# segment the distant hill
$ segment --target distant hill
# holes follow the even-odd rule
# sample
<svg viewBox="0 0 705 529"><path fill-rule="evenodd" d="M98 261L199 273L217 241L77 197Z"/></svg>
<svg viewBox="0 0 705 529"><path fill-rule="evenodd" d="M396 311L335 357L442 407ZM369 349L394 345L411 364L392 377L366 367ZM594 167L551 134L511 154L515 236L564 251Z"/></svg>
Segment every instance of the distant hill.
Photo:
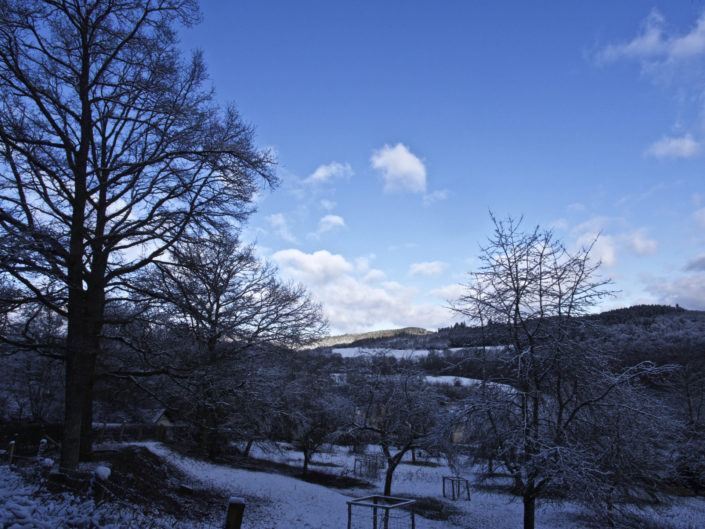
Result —
<svg viewBox="0 0 705 529"><path fill-rule="evenodd" d="M413 327L405 327L407 328L385 330L373 331L362 333L337 335L324 338L315 342L308 347L313 348L331 347L343 345L350 345L358 343L362 341L373 341L382 339L393 338L401 336L422 336L434 333L423 328Z"/></svg>
<svg viewBox="0 0 705 529"><path fill-rule="evenodd" d="M689 311L677 305L675 307L666 305L650 305L642 304L628 307L610 310L594 315L588 316L588 318L598 320L603 323L611 324L631 322L635 320L653 318L664 315L682 314L688 312L698 312L696 311Z"/></svg>

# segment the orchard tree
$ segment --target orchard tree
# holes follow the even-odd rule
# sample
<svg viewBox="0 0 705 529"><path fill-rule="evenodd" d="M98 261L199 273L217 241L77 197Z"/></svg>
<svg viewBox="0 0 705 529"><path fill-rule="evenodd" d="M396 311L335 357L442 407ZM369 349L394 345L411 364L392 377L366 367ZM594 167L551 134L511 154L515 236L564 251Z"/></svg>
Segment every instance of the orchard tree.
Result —
<svg viewBox="0 0 705 529"><path fill-rule="evenodd" d="M262 182L274 183L270 156L254 148L252 131L233 108L217 108L206 82L206 72L200 53L184 61L178 50L174 25L195 23L200 13L194 0L85 0L0 0L0 237L1 269L22 291L21 301L38 302L65 318L65 410L61 466L72 470L91 449L92 395L93 376L108 304L119 294L132 275L154 261L195 229L206 232L233 219L244 219L250 209L252 195Z"/></svg>
<svg viewBox="0 0 705 529"><path fill-rule="evenodd" d="M420 373L411 370L388 375L373 373L356 382L350 381L357 386L356 407L354 429L370 437L381 446L387 465L383 492L385 496L390 496L394 472L406 454L418 448L432 450L439 445L437 425L440 421L440 406L439 399L434 387L425 381Z"/></svg>
<svg viewBox="0 0 705 529"><path fill-rule="evenodd" d="M549 232L536 228L525 233L514 219L503 221L493 218L495 230L480 255L480 269L472 274L455 308L476 325L486 325L490 321L504 329L502 341L506 346L497 350L497 359L505 364L500 378L486 380L467 401L462 414L467 434L484 456L502 465L513 478L515 491L524 499L524 529L534 528L536 500L557 492L594 504L608 505L627 500L635 490L654 494L660 471L665 471L664 452L658 449L669 423L663 408L653 403L638 385L645 377L658 375L668 368L656 368L647 362L620 371L613 367L616 363L603 351L591 349L579 336L590 332L586 318L581 318L609 293L609 281L597 276L599 264L590 260L590 247L569 251Z"/></svg>
<svg viewBox="0 0 705 529"><path fill-rule="evenodd" d="M278 407L279 423L283 436L291 440L295 448L301 451L303 456L303 474L307 475L312 458L326 443L332 443L346 432L351 414L352 403L340 388L334 384L331 374L326 370L309 370L304 365L302 370L295 374L294 378L286 383L281 395L281 401Z"/></svg>

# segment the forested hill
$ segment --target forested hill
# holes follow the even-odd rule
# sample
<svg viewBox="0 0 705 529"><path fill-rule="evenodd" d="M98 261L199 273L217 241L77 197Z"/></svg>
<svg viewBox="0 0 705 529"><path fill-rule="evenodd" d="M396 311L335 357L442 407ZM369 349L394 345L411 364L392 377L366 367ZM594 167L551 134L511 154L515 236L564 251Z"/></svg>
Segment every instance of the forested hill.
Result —
<svg viewBox="0 0 705 529"><path fill-rule="evenodd" d="M617 309L583 317L585 323L578 338L584 341L586 346L596 347L628 364L646 360L662 363L669 362L688 363L699 357L705 357L705 312L688 310L682 308L662 305L637 305L627 308ZM501 345L506 338L504 326L496 323L482 328L459 323L451 327L443 328L434 333L409 333L402 330L377 336L371 335L351 336L345 345L387 348L441 349L487 345ZM345 342L338 342L334 345L341 345Z"/></svg>

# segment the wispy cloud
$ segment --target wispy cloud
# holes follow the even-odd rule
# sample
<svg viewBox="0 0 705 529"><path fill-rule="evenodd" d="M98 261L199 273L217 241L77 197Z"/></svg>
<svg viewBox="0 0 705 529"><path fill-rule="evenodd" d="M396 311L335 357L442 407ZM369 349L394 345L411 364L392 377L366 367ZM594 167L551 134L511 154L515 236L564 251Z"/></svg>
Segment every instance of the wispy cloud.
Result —
<svg viewBox="0 0 705 529"><path fill-rule="evenodd" d="M436 190L423 196L423 206L429 206L436 202L448 199L449 194L448 190Z"/></svg>
<svg viewBox="0 0 705 529"><path fill-rule="evenodd" d="M694 139L693 135L688 133L680 137L669 137L665 136L648 147L645 152L645 155L660 159L665 158L691 158L697 156L702 151L702 144Z"/></svg>
<svg viewBox="0 0 705 529"><path fill-rule="evenodd" d="M705 92L705 10L687 30L679 32L669 25L661 13L654 8L643 22L636 36L629 40L604 46L594 56L598 64L614 63L618 61L631 61L639 64L643 75L658 85L674 90L681 109L681 115L693 117L690 123L676 123L676 133L665 136L651 144L645 151L645 155L656 158L690 158L701 154L705 146L705 140L699 139L703 117L702 97ZM688 133L689 129L698 134Z"/></svg>
<svg viewBox="0 0 705 529"><path fill-rule="evenodd" d="M671 305L678 304L688 309L701 310L705 310L705 273L693 273L674 278L672 277L655 277L647 279L646 290L651 293L657 298L656 302Z"/></svg>
<svg viewBox="0 0 705 529"><path fill-rule="evenodd" d="M321 207L325 210L328 211L332 211L337 206L336 202L333 201L328 199L322 199L320 202Z"/></svg>
<svg viewBox="0 0 705 529"><path fill-rule="evenodd" d="M409 270L409 276L423 276L432 277L441 275L448 267L447 263L440 261L432 261L428 262L423 262L411 264Z"/></svg>
<svg viewBox="0 0 705 529"><path fill-rule="evenodd" d="M627 243L630 249L636 254L641 256L646 255L651 255L656 253L658 249L658 244L656 240L649 238L647 228L641 228L629 233L624 234L623 238Z"/></svg>
<svg viewBox="0 0 705 529"><path fill-rule="evenodd" d="M328 183L334 180L349 178L355 174L351 166L347 163L343 164L334 161L328 164L321 165L309 176L303 180L303 184L323 184Z"/></svg>
<svg viewBox="0 0 705 529"><path fill-rule="evenodd" d="M292 243L296 243L296 238L291 232L284 214L280 213L276 213L265 218L270 225L279 235L281 237L288 242Z"/></svg>
<svg viewBox="0 0 705 529"><path fill-rule="evenodd" d="M372 167L380 172L385 183L384 191L388 193L401 192L424 193L426 189L426 169L422 161L400 142L393 146L386 145L380 149L373 152L370 160Z"/></svg>
<svg viewBox="0 0 705 529"><path fill-rule="evenodd" d="M669 34L664 17L655 8L643 22L639 34L630 41L606 46L598 54L596 59L600 62L611 62L622 59L629 59L641 61L643 66L648 69L652 68L659 63L663 64L696 59L705 55L705 13L701 15L692 29L684 34Z"/></svg>
<svg viewBox="0 0 705 529"><path fill-rule="evenodd" d="M319 220L318 232L321 233L327 232L336 229L345 227L345 221L341 216L329 214L330 215L326 215Z"/></svg>
<svg viewBox="0 0 705 529"><path fill-rule="evenodd" d="M633 228L623 218L595 217L573 228L572 232L576 240L577 245L585 247L592 245L591 255L595 260L599 260L605 268L612 268L617 264L619 255L626 252L641 256L655 254L658 250L658 242L649 236L648 229L643 227Z"/></svg>

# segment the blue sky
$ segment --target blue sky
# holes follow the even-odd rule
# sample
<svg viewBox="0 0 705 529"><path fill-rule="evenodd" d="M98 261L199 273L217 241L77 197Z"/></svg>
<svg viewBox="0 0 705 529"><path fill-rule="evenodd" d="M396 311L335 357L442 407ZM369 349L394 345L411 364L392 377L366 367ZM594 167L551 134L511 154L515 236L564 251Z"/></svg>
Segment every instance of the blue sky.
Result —
<svg viewBox="0 0 705 529"><path fill-rule="evenodd" d="M497 217L524 216L526 227L548 227L571 248L601 234L594 251L620 292L603 309L642 303L678 303L686 308L705 309L705 1L655 2L634 1L606 2L356 1L204 1L202 24L181 33L185 50L202 49L218 99L236 104L244 119L256 128L258 144L276 152L281 187L258 197L258 209L243 232L243 239L255 242L261 255L277 263L284 277L302 282L324 306L334 334L413 325L433 329L453 322L446 301L455 296L491 230L490 209Z"/></svg>

